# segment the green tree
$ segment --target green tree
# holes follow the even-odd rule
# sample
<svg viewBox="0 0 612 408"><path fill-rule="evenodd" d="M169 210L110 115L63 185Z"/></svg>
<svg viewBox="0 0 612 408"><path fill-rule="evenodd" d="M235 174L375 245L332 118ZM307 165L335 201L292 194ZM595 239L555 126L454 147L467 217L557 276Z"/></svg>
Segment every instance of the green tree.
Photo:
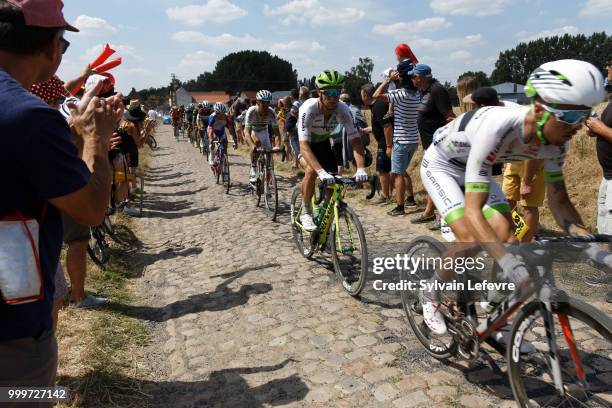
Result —
<svg viewBox="0 0 612 408"><path fill-rule="evenodd" d="M562 59L576 59L588 61L603 70L605 62L612 54L612 36L608 36L605 32L595 33L588 37L582 34L557 36L542 38L532 41L519 43L515 48L500 53L491 76L491 82L495 84L506 82L512 82L522 84L526 82L530 73L537 67L545 62Z"/></svg>
<svg viewBox="0 0 612 408"><path fill-rule="evenodd" d="M345 80L344 91L350 95L352 104L361 105L361 99L360 90L361 86L371 81L371 76L374 66L373 61L368 57L363 58L361 56L357 65L345 72Z"/></svg>
<svg viewBox="0 0 612 408"><path fill-rule="evenodd" d="M192 91L200 91L223 90L231 94L244 90L250 90L267 89L272 91L293 89L297 84L297 73L293 68L291 63L271 54L266 51L253 51L249 50L229 54L218 61L213 72L201 74L193 83L189 85Z"/></svg>
<svg viewBox="0 0 612 408"><path fill-rule="evenodd" d="M445 87L449 94L451 102L453 106L458 106L459 104L459 100L457 95L457 91L456 87L452 85L450 81L445 81L443 85Z"/></svg>
<svg viewBox="0 0 612 408"><path fill-rule="evenodd" d="M475 80L479 87L485 86L489 86L492 84L491 83L487 75L487 74L482 71L477 71L475 72L471 71L467 71L459 76L457 80L458 81L466 77L470 77L470 76L475 78Z"/></svg>

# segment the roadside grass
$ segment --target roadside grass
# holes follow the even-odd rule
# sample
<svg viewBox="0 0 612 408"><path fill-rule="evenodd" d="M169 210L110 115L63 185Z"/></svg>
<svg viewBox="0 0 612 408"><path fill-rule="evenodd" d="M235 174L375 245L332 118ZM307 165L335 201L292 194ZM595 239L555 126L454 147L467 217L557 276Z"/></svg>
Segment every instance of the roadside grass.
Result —
<svg viewBox="0 0 612 408"><path fill-rule="evenodd" d="M147 372L145 364L144 349L149 340L150 328L143 320L127 316L122 311L121 305L127 305L137 300L130 278L131 262L137 249L137 241L130 228L132 219L122 214L116 214L113 221L118 230L119 244L107 238L111 244L111 258L102 269L88 259L86 286L87 291L107 298L116 305L111 309L103 307L96 310L83 310L65 307L60 312L57 334L59 359L57 384L69 388L71 400L67 403L57 405L62 408L87 407L147 407L151 405L151 397L142 390L143 378ZM146 169L147 158L145 154L142 167ZM65 254L62 254L62 261L65 266ZM141 152L148 151L145 147Z"/></svg>

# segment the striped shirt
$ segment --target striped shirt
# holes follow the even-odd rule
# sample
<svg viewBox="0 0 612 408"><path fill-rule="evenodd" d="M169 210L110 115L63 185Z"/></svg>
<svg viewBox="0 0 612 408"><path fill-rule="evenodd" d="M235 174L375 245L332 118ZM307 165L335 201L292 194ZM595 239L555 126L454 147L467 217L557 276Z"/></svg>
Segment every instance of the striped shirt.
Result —
<svg viewBox="0 0 612 408"><path fill-rule="evenodd" d="M404 144L419 143L419 134L417 122L418 114L417 110L420 104L420 100L417 94L404 89L399 89L388 92L389 101L394 104L394 126L393 143Z"/></svg>

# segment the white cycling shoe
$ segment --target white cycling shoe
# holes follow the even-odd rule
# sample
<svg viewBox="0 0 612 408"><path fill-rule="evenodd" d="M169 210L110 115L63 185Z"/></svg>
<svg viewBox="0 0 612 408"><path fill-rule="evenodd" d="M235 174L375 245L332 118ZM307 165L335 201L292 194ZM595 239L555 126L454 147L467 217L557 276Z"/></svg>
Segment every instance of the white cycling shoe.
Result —
<svg viewBox="0 0 612 408"><path fill-rule="evenodd" d="M511 323L506 323L505 325L497 329L492 335L493 339L506 348L508 346ZM522 354L527 354L535 352L536 350L532 343L524 339L521 341L520 352Z"/></svg>
<svg viewBox="0 0 612 408"><path fill-rule="evenodd" d="M311 215L305 213L300 216L300 222L305 230L310 232L316 230L317 228L316 224L315 224Z"/></svg>
<svg viewBox="0 0 612 408"><path fill-rule="evenodd" d="M425 323L432 333L439 336L443 335L447 333L447 327L443 316L441 312L439 311L440 305L438 302L433 302L426 299L422 299L423 319Z"/></svg>
<svg viewBox="0 0 612 408"><path fill-rule="evenodd" d="M252 167L251 167L249 176L249 180L251 183L255 183L257 179L256 168Z"/></svg>

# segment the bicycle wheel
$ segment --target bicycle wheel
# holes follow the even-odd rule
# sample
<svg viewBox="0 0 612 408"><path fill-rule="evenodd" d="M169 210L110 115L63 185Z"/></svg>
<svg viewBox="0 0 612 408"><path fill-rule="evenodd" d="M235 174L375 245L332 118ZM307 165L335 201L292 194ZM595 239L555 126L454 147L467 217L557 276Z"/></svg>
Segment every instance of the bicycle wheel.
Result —
<svg viewBox="0 0 612 408"><path fill-rule="evenodd" d="M290 210L290 215L292 232L295 243L298 249L303 256L308 259L312 257L316 249L316 239L317 235L316 232L309 232L304 229L299 222L299 218L302 210L302 197L300 184L293 189Z"/></svg>
<svg viewBox="0 0 612 408"><path fill-rule="evenodd" d="M156 140L153 135L150 135L148 138L147 143L151 149L152 150L153 150L157 149L158 145Z"/></svg>
<svg viewBox="0 0 612 408"><path fill-rule="evenodd" d="M544 314L540 302L532 302L522 307L514 320L509 339L510 346L507 351L508 373L514 396L520 407L611 407L610 396L612 392L612 379L610 372L612 365L612 321L608 315L588 304L570 297L567 302L552 304L553 326L561 377L565 391L563 396L556 389L550 359L553 354L549 348L548 337L544 323ZM581 362L585 377L586 383L580 384L572 355L577 356ZM528 354L520 354L520 347L523 341L529 341L534 347L535 351ZM566 315L569 325L570 342L565 335L561 323Z"/></svg>
<svg viewBox="0 0 612 408"><path fill-rule="evenodd" d="M227 194L229 194L230 184L230 165L227 154L224 150L222 158L222 173L223 183L226 195Z"/></svg>
<svg viewBox="0 0 612 408"><path fill-rule="evenodd" d="M415 290L410 290L406 287L400 292L403 309L414 334L430 355L439 359L447 358L456 354L457 344L451 335L439 336L430 336L430 331L423 319L422 312L422 307L418 289L421 281L429 282L433 276L435 269L435 265L423 264L422 262L419 269L414 270L400 269L399 274L401 283L406 284L409 282L414 282ZM439 259L446 250L445 246L434 238L427 236L420 236L413 240L405 252L408 258L435 259Z"/></svg>
<svg viewBox="0 0 612 408"><path fill-rule="evenodd" d="M108 249L108 245L105 240L104 234L99 226L90 228L90 238L88 244L87 251L89 255L93 262L100 266L104 265L109 259L110 255Z"/></svg>
<svg viewBox="0 0 612 408"><path fill-rule="evenodd" d="M264 202L267 213L274 222L277 216L278 208L278 198L277 181L275 175L274 169L270 169L265 171L264 178L265 181L263 190Z"/></svg>
<svg viewBox="0 0 612 408"><path fill-rule="evenodd" d="M114 238L115 232L115 227L111 220L109 215L105 215L102 225L103 228L106 233L112 238Z"/></svg>
<svg viewBox="0 0 612 408"><path fill-rule="evenodd" d="M328 239L330 239L332 258L335 272L344 289L352 296L357 296L363 289L366 282L368 266L368 257L367 244L363 228L356 213L344 203L339 203L338 208L338 219L332 223L331 229Z"/></svg>

